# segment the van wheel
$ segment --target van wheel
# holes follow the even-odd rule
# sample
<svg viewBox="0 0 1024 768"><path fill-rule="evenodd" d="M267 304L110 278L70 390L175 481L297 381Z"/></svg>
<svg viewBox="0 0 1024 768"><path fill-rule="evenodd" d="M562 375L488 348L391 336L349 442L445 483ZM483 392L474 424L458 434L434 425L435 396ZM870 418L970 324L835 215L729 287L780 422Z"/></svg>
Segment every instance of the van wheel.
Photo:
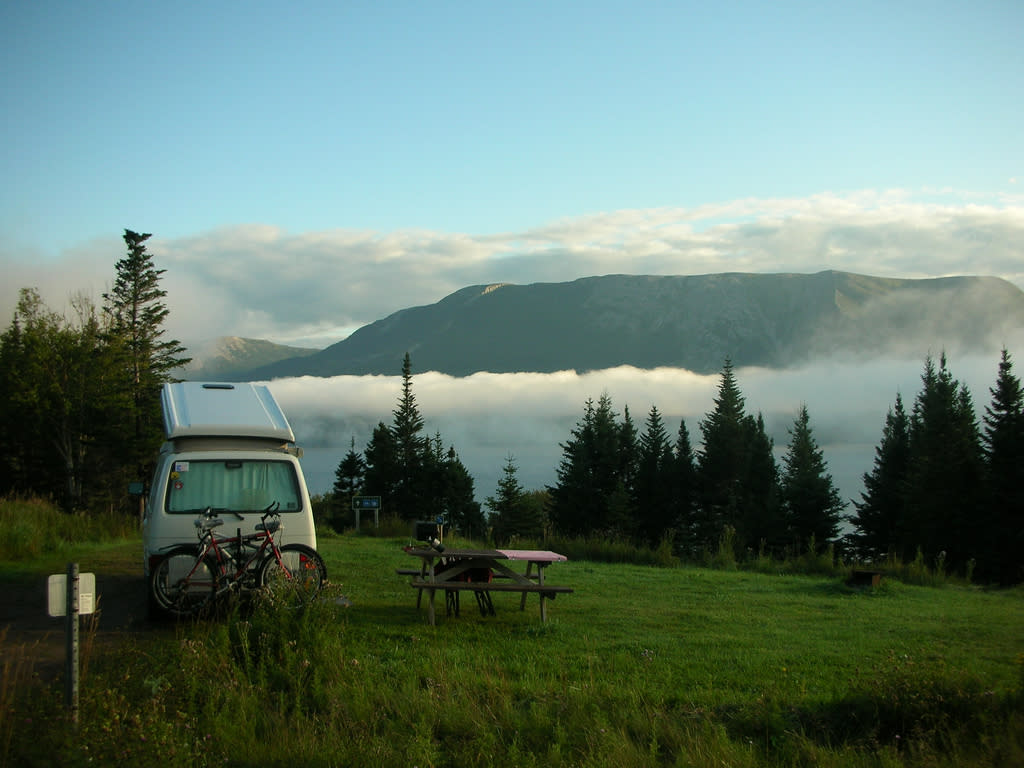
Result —
<svg viewBox="0 0 1024 768"><path fill-rule="evenodd" d="M150 598L155 608L163 614L176 618L198 617L212 602L216 589L217 564L213 558L199 559L198 548L191 546L181 546L172 549L154 566L150 580Z"/></svg>
<svg viewBox="0 0 1024 768"><path fill-rule="evenodd" d="M264 560L260 565L258 575L258 584L274 597L280 595L300 603L307 603L312 601L320 591L327 581L326 567L320 555L312 548L302 544L287 544L280 547L281 563L272 555Z"/></svg>

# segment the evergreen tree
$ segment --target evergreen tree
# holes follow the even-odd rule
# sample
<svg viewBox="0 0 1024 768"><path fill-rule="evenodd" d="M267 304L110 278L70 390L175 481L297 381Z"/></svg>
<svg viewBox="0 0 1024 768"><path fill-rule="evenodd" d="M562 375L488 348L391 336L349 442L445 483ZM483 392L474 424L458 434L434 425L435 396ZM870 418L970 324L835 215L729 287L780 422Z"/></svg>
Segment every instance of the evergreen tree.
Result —
<svg viewBox="0 0 1024 768"><path fill-rule="evenodd" d="M172 380L172 372L188 363L191 358L184 357L185 349L177 340L165 340L163 324L169 312L163 300L167 293L159 285L165 270L156 268L144 242L152 235L125 230L124 239L128 249L127 255L116 263L116 278L112 291L103 294L105 312L110 317L109 341L122 355L124 374L123 387L129 394L129 409L123 431L126 463L135 467L140 479L148 479L156 451L162 439L162 417L160 395L162 384Z"/></svg>
<svg viewBox="0 0 1024 768"><path fill-rule="evenodd" d="M890 553L905 558L914 554L903 550L906 540L904 516L907 500L907 482L910 452L909 441L909 420L901 397L898 393L895 404L887 413L880 444L875 448L875 458L872 471L863 475L864 491L861 496L861 502L854 502L855 512L850 521L855 529L849 538L851 547L859 557L869 560L880 560Z"/></svg>
<svg viewBox="0 0 1024 768"><path fill-rule="evenodd" d="M656 406L652 406L648 414L644 430L640 437L636 479L633 500L633 506L639 521L638 537L644 543L654 547L675 522L675 508L673 502L673 487L671 481L673 466L672 448L661 415Z"/></svg>
<svg viewBox="0 0 1024 768"><path fill-rule="evenodd" d="M784 465L781 481L781 500L789 532L798 550L813 540L821 552L837 535L844 505L828 471L823 452L818 445L811 428L807 406L801 405L793 426L789 431L791 441L783 461Z"/></svg>
<svg viewBox="0 0 1024 768"><path fill-rule="evenodd" d="M547 512L550 505L550 497L549 492L545 489L538 490L534 489L525 492L523 499L523 504L528 508L527 515L530 519L535 519L540 521L542 531L541 538L547 540L550 528L550 523Z"/></svg>
<svg viewBox="0 0 1024 768"><path fill-rule="evenodd" d="M637 430L630 413L628 406L623 407L623 417L619 427L619 455L620 459L617 471L623 487L631 496L634 492L639 470L639 444Z"/></svg>
<svg viewBox="0 0 1024 768"><path fill-rule="evenodd" d="M610 397L603 393L596 406L591 398L586 402L583 418L571 432L571 439L562 445L563 455L556 473L557 485L549 489L551 502L550 518L556 530L567 536L589 535L598 532L608 536L621 536L624 530L631 526L630 499L621 471L622 426L616 422Z"/></svg>
<svg viewBox="0 0 1024 768"><path fill-rule="evenodd" d="M737 544L752 549L763 547L771 551L777 551L783 546L786 539L786 526L779 499L779 475L773 452L773 441L766 431L763 416L759 413L756 418L748 415L743 421L746 444L745 467L741 484L741 500L735 524Z"/></svg>
<svg viewBox="0 0 1024 768"><path fill-rule="evenodd" d="M481 506L475 499L474 480L460 459L452 445L448 451L442 466L444 508L446 519L462 536L478 540L484 538L487 528Z"/></svg>
<svg viewBox="0 0 1024 768"><path fill-rule="evenodd" d="M988 505L991 515L987 521L988 535L983 558L979 556L979 573L1005 584L1016 583L1024 579L1024 393L1020 380L1012 372L1012 360L1007 350L1003 348L995 387L990 389L992 400L984 415L983 448L988 477Z"/></svg>
<svg viewBox="0 0 1024 768"><path fill-rule="evenodd" d="M677 532L677 546L687 557L695 557L697 550L693 540L692 533L696 486L694 456L685 420L681 420L673 452L673 460L669 482L672 492L672 520Z"/></svg>
<svg viewBox="0 0 1024 768"><path fill-rule="evenodd" d="M495 495L487 497L485 503L491 511L491 523L495 542L500 546L520 537L535 539L543 536L543 520L536 505L528 502L528 498L517 477L518 468L512 455L507 458L502 477L499 481Z"/></svg>
<svg viewBox="0 0 1024 768"><path fill-rule="evenodd" d="M750 431L744 415L745 402L737 383L731 361L725 359L714 408L700 423L703 439L703 448L697 456L697 508L691 531L695 546L707 550L713 550L726 525L735 527L743 516L744 484L746 478Z"/></svg>
<svg viewBox="0 0 1024 768"><path fill-rule="evenodd" d="M109 502L123 479L109 455L116 436L109 431L109 420L121 408L117 389L111 385L112 366L99 319L91 302L79 296L71 302L78 319L75 323L46 308L35 289L22 289L13 321L0 340L0 358L2 362L0 414L3 418L4 448L0 473L0 490L52 496L68 511L82 509L99 500ZM127 486L118 488L119 496Z"/></svg>
<svg viewBox="0 0 1024 768"><path fill-rule="evenodd" d="M910 456L907 490L907 524L902 548L905 552L919 546L927 558L944 559L948 567L961 567L972 557L981 538L978 528L979 498L983 477L980 437L969 392L952 377L943 354L937 369L931 357L927 359L922 379L923 387L917 398L911 415L909 436Z"/></svg>
<svg viewBox="0 0 1024 768"><path fill-rule="evenodd" d="M427 482L426 461L430 446L429 441L421 434L425 423L419 411L412 389L411 359L408 351L404 357L402 369L402 392L398 405L393 413L392 433L396 460L399 472L398 481L393 492L393 506L398 516L404 520L413 520L423 515L427 491L425 487Z"/></svg>
<svg viewBox="0 0 1024 768"><path fill-rule="evenodd" d="M745 458L744 401L736 381L731 362L728 358L724 364L713 410L700 423L704 446L697 456L697 512L692 530L692 536L697 547L709 550L713 549L725 525L735 525L739 515Z"/></svg>
<svg viewBox="0 0 1024 768"><path fill-rule="evenodd" d="M46 308L36 289L23 288L10 325L5 331L0 342L0 412L4 427L0 432L0 467L1 491L5 494L23 494L36 493L60 498L63 485L61 468L46 432L43 409L49 398L47 394L53 383L47 371L53 366L46 359L57 345L51 341L60 327L60 319Z"/></svg>
<svg viewBox="0 0 1024 768"><path fill-rule="evenodd" d="M354 523L354 516L352 503L353 497L360 495L362 485L367 467L363 456L355 450L355 438L351 437L349 450L339 464L335 471L335 481L333 485L329 506L330 510L330 524L337 530L342 530L350 521Z"/></svg>
<svg viewBox="0 0 1024 768"><path fill-rule="evenodd" d="M399 485L401 474L395 442L392 431L381 421L374 430L364 452L366 467L362 491L367 495L381 496L381 508L384 514L394 515L395 490Z"/></svg>

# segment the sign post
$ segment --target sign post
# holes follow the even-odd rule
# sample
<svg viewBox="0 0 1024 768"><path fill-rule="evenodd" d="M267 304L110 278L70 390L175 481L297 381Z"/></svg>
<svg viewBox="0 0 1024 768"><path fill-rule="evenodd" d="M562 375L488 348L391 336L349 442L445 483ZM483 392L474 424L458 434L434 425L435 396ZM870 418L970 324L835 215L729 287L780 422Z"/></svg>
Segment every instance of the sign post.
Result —
<svg viewBox="0 0 1024 768"><path fill-rule="evenodd" d="M50 575L48 582L48 612L51 617L65 617L66 641L65 685L65 703L70 715L71 721L77 730L79 720L79 614L93 614L95 602L95 576L91 573L80 574L78 563L69 563L66 574Z"/></svg>
<svg viewBox="0 0 1024 768"><path fill-rule="evenodd" d="M381 496L353 496L352 501L352 506L355 513L356 530L360 530L360 519L362 510L372 510L374 514L374 528L379 527L379 516L381 504Z"/></svg>
<svg viewBox="0 0 1024 768"><path fill-rule="evenodd" d="M67 574L66 603L66 672L65 676L66 682L65 702L73 724L77 727L79 720L79 631L79 568L77 563L69 563Z"/></svg>

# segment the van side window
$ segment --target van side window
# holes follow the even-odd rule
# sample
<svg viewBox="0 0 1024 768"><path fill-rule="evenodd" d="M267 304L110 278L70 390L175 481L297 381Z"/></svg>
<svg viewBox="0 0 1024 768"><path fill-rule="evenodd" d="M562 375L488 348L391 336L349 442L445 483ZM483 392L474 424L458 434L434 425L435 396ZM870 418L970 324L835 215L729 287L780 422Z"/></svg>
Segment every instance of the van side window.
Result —
<svg viewBox="0 0 1024 768"><path fill-rule="evenodd" d="M262 460L221 460L177 461L171 464L167 487L166 510L171 513L193 513L208 507L240 513L261 511L274 502L280 503L280 512L298 512L301 508L301 498L294 465L288 461Z"/></svg>

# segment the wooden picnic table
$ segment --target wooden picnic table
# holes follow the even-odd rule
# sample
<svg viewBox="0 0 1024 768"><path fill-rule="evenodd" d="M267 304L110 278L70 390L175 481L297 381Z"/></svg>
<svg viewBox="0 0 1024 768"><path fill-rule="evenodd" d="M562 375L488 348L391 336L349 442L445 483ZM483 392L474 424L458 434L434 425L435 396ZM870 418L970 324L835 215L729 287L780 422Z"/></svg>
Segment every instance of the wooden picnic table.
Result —
<svg viewBox="0 0 1024 768"><path fill-rule="evenodd" d="M412 576L411 585L417 592L417 608L420 607L424 589L428 594L428 617L431 625L435 624L434 598L437 591L444 591L446 598L446 613L450 615L459 611L459 594L465 591L472 592L482 613L494 615L491 592L521 592L520 610L524 610L529 593L539 594L541 621L547 621L547 600L553 600L557 594L574 592L570 587L549 585L545 583L545 570L551 563L567 561L568 557L551 551L502 549L444 549L440 551L432 547L404 547L407 554L420 559L420 567L416 569L397 569L398 574ZM511 568L509 562L527 562L525 573Z"/></svg>

